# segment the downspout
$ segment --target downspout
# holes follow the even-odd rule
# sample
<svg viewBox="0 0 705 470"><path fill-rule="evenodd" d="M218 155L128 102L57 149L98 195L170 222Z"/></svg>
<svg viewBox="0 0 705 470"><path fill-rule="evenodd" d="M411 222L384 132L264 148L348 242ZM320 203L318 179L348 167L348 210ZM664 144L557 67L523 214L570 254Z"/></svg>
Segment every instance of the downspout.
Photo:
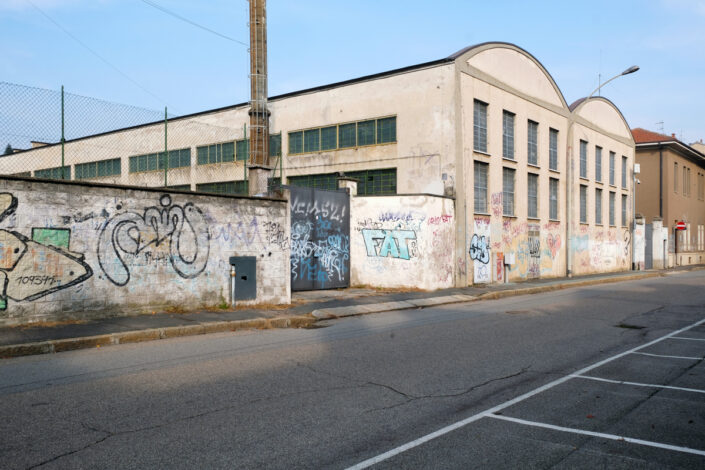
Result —
<svg viewBox="0 0 705 470"><path fill-rule="evenodd" d="M572 214L573 180L573 141L574 123L573 114L571 111L568 117L567 149L566 154L566 238L567 242L566 247L566 273L567 277L572 278L572 267L573 262L572 249L573 245Z"/></svg>
<svg viewBox="0 0 705 470"><path fill-rule="evenodd" d="M659 144L659 174L660 178L659 183L659 217L663 220L663 161L662 146L663 145Z"/></svg>

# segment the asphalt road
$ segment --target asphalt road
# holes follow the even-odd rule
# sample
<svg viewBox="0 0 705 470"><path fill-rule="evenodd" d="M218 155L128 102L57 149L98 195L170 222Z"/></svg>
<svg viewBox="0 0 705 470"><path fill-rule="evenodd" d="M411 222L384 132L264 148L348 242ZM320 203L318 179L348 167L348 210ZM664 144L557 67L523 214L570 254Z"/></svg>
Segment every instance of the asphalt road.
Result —
<svg viewBox="0 0 705 470"><path fill-rule="evenodd" d="M328 322L317 329L255 331L192 337L0 361L0 468L367 468L705 468L705 270L655 278L497 300L377 314Z"/></svg>

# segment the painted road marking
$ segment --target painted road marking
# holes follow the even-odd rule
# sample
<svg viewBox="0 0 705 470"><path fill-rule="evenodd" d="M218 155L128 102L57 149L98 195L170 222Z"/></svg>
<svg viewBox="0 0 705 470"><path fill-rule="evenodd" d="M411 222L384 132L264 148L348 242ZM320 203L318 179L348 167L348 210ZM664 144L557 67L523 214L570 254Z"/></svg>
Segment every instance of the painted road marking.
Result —
<svg viewBox="0 0 705 470"><path fill-rule="evenodd" d="M705 341L705 338L701 338L683 337L672 337L671 339L687 340L698 341Z"/></svg>
<svg viewBox="0 0 705 470"><path fill-rule="evenodd" d="M643 387L660 388L699 393L704 393L705 395L705 390L695 389L664 385L638 383L634 382L622 381L608 379L591 376L579 375L573 375L574 378L579 378L610 383Z"/></svg>
<svg viewBox="0 0 705 470"><path fill-rule="evenodd" d="M705 323L705 318L695 323L644 344L598 362L582 369L572 374L567 375L501 404L452 424L426 435L366 460L348 468L348 470L359 470L367 468L416 447L481 419L545 391L572 379L574 375L582 375L601 366L667 339L701 325Z"/></svg>
<svg viewBox="0 0 705 470"><path fill-rule="evenodd" d="M553 425L545 423L530 421L506 416L492 415L487 415L487 417L516 423L553 430L602 438L626 442L675 451L705 456L705 450L701 450L650 441L604 433L584 430Z"/></svg>
<svg viewBox="0 0 705 470"><path fill-rule="evenodd" d="M701 360L705 359L705 357L694 357L682 356L664 355L648 353L638 352L633 352L633 354L645 355L646 356L665 358L683 359L692 360Z"/></svg>

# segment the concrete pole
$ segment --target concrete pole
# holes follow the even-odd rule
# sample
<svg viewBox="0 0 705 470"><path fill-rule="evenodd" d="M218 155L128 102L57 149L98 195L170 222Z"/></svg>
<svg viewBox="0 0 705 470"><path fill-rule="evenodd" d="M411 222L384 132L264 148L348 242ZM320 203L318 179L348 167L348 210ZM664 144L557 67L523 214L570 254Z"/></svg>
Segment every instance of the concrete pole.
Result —
<svg viewBox="0 0 705 470"><path fill-rule="evenodd" d="M266 0L249 0L250 26L250 80L251 84L250 129L249 181L248 188L249 195L263 194L267 192L267 181L272 175L272 169L269 165L269 112L267 106L267 39L266 16Z"/></svg>

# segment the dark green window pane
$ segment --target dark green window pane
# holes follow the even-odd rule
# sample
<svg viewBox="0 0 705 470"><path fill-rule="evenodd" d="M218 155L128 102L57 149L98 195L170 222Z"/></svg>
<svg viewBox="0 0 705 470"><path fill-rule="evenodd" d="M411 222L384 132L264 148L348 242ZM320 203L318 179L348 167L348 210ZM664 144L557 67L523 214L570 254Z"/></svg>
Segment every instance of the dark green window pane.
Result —
<svg viewBox="0 0 705 470"><path fill-rule="evenodd" d="M155 154L150 154L148 157L148 170L152 171L153 170L157 170L158 168L158 159L159 155Z"/></svg>
<svg viewBox="0 0 705 470"><path fill-rule="evenodd" d="M213 183L197 184L196 187L197 191L221 194L235 194L235 181L230 182L219 182Z"/></svg>
<svg viewBox="0 0 705 470"><path fill-rule="evenodd" d="M357 138L358 146L372 145L376 143L375 128L375 120L365 121L357 123Z"/></svg>
<svg viewBox="0 0 705 470"><path fill-rule="evenodd" d="M281 134L277 134L273 135L270 134L269 139L269 156L272 157L281 155Z"/></svg>
<svg viewBox="0 0 705 470"><path fill-rule="evenodd" d="M129 160L129 172L132 173L137 172L138 170L137 161L138 157L130 157Z"/></svg>
<svg viewBox="0 0 705 470"><path fill-rule="evenodd" d="M247 195L248 193L248 181L246 180L244 181L236 181L234 184L234 194Z"/></svg>
<svg viewBox="0 0 705 470"><path fill-rule="evenodd" d="M346 176L357 179L358 181L358 195L385 195L396 194L396 169L383 169L381 170L375 170L352 172L346 172Z"/></svg>
<svg viewBox="0 0 705 470"><path fill-rule="evenodd" d="M337 189L337 173L330 173L328 174L324 174L306 175L289 177L288 182L290 185L304 187L310 187L320 189L334 190Z"/></svg>
<svg viewBox="0 0 705 470"><path fill-rule="evenodd" d="M238 161L247 161L249 158L249 140L245 139L236 141L236 157Z"/></svg>
<svg viewBox="0 0 705 470"><path fill-rule="evenodd" d="M179 190L186 191L190 191L190 186L189 184L185 184L183 185L170 185L166 187L169 189Z"/></svg>
<svg viewBox="0 0 705 470"><path fill-rule="evenodd" d="M197 164L200 165L207 164L208 162L208 148L207 146L203 146L201 147L197 147Z"/></svg>
<svg viewBox="0 0 705 470"><path fill-rule="evenodd" d="M348 148L356 146L356 123L351 123L349 124L345 124L338 126L339 133L338 134L338 148Z"/></svg>
<svg viewBox="0 0 705 470"><path fill-rule="evenodd" d="M227 143L223 143L221 148L222 158L221 162L233 162L235 159L235 148L233 142L229 142Z"/></svg>
<svg viewBox="0 0 705 470"><path fill-rule="evenodd" d="M280 176L275 178L268 178L268 186L267 186L269 191L279 189L281 186L281 180Z"/></svg>
<svg viewBox="0 0 705 470"><path fill-rule="evenodd" d="M320 129L321 137L321 150L333 150L337 148L337 126L332 126Z"/></svg>
<svg viewBox="0 0 705 470"><path fill-rule="evenodd" d="M296 154L303 153L303 132L299 131L300 132L291 132L288 134L289 148L289 154Z"/></svg>
<svg viewBox="0 0 705 470"><path fill-rule="evenodd" d="M304 131L304 152L315 152L320 150L320 129L313 129Z"/></svg>
<svg viewBox="0 0 705 470"><path fill-rule="evenodd" d="M377 120L377 144L385 143L396 142L396 117L386 118Z"/></svg>

